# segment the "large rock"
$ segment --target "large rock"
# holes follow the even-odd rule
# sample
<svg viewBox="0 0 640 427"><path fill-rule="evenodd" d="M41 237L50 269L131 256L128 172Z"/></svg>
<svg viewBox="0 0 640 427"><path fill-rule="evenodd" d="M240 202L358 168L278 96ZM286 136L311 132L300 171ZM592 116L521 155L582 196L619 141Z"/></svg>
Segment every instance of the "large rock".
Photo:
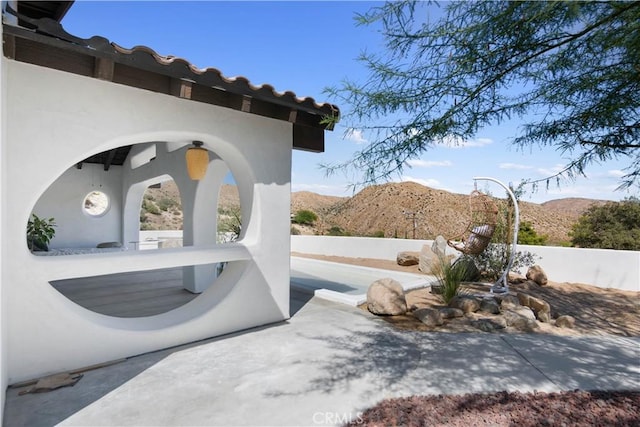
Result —
<svg viewBox="0 0 640 427"><path fill-rule="evenodd" d="M463 313L469 313L478 311L480 308L480 302L478 298L472 296L466 295L462 296L458 295L453 297L449 303L449 307L459 309L463 311Z"/></svg>
<svg viewBox="0 0 640 427"><path fill-rule="evenodd" d="M575 318L571 316L567 315L562 315L557 318L555 323L556 327L573 329L575 325Z"/></svg>
<svg viewBox="0 0 640 427"><path fill-rule="evenodd" d="M500 312L500 307L497 301L493 298L483 298L480 305L480 311L483 312L493 314L499 314Z"/></svg>
<svg viewBox="0 0 640 427"><path fill-rule="evenodd" d="M383 278L372 283L369 287L367 293L367 308L371 313L379 315L400 315L407 313L407 306L403 288L401 284L395 280L390 278Z"/></svg>
<svg viewBox="0 0 640 427"><path fill-rule="evenodd" d="M529 307L522 307L522 306L514 309L510 309L503 312L503 315L506 325L518 330L526 332L530 332L540 327L535 320L535 316Z"/></svg>
<svg viewBox="0 0 640 427"><path fill-rule="evenodd" d="M528 269L526 276L527 279L536 282L539 286L544 286L548 283L548 279L546 274L542 268L538 265L534 265Z"/></svg>
<svg viewBox="0 0 640 427"><path fill-rule="evenodd" d="M517 296L520 303L523 306L529 307L540 321L547 322L550 320L550 315L551 311L550 306L547 302L539 298L520 292Z"/></svg>
<svg viewBox="0 0 640 427"><path fill-rule="evenodd" d="M517 284L525 282L527 280L525 276L518 272L510 271L509 270L507 277L508 282L511 283Z"/></svg>
<svg viewBox="0 0 640 427"><path fill-rule="evenodd" d="M397 258L396 260L398 265L403 266L419 265L419 252L403 251L397 254Z"/></svg>
<svg viewBox="0 0 640 427"><path fill-rule="evenodd" d="M439 235L440 236L437 236L433 243L431 248L433 252L437 256L441 258L445 258L446 256L447 242L445 238L443 236Z"/></svg>
<svg viewBox="0 0 640 427"><path fill-rule="evenodd" d="M500 297L500 305L503 310L508 309L514 308L520 306L520 304L519 300L515 295L507 294L508 295L498 296L499 299Z"/></svg>
<svg viewBox="0 0 640 427"><path fill-rule="evenodd" d="M456 259L452 264L458 268L462 268L464 272L464 276L461 280L468 282L475 281L480 278L480 272L477 267L475 263L471 257L463 256Z"/></svg>
<svg viewBox="0 0 640 427"><path fill-rule="evenodd" d="M418 269L422 272L426 274L432 274L436 268L439 268L441 262L437 255L433 251L428 245L423 245L423 246L419 255L419 265Z"/></svg>
<svg viewBox="0 0 640 427"><path fill-rule="evenodd" d="M463 317L464 313L462 310L455 308L448 307L444 307L439 309L441 315L443 319L449 319L454 318Z"/></svg>
<svg viewBox="0 0 640 427"><path fill-rule="evenodd" d="M430 308L421 308L413 312L414 317L418 318L422 323L428 326L439 326L443 324L443 318L439 310Z"/></svg>

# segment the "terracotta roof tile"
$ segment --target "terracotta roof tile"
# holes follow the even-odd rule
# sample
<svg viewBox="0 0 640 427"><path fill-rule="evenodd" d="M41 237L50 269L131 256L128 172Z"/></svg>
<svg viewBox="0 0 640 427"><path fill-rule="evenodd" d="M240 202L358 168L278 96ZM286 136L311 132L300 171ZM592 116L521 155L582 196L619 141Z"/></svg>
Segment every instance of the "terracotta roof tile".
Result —
<svg viewBox="0 0 640 427"><path fill-rule="evenodd" d="M85 48L91 51L91 56L107 58L117 63L121 63L133 67L213 88L306 112L318 116L339 118L339 107L329 103L318 103L311 97L300 98L293 91L277 92L272 85L266 84L255 86L245 77L241 76L233 77L224 76L221 71L215 68L199 68L187 60L179 57L170 55L166 56L160 55L153 49L147 46L136 46L132 48L126 48L118 45L101 36L95 36L88 39L83 39L66 32L60 23L49 18L33 19L19 15L20 19L26 21L36 28L36 32L71 44L75 47ZM325 129L333 129L333 123L329 123Z"/></svg>

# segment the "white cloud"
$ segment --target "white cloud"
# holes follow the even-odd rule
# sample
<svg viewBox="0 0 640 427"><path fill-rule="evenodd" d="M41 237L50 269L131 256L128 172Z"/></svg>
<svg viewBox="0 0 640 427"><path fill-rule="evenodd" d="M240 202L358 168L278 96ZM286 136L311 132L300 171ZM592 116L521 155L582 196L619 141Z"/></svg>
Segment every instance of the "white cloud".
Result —
<svg viewBox="0 0 640 427"><path fill-rule="evenodd" d="M453 136L448 136L442 139L441 144L445 146L445 147L457 149L457 148L474 147L481 147L489 145L493 143L493 140L489 138L479 138L470 140L466 140L459 137Z"/></svg>
<svg viewBox="0 0 640 427"><path fill-rule="evenodd" d="M413 182L426 186L434 188L440 188L441 184L438 180L430 178L425 179L413 177L405 175L404 175L400 178L400 182Z"/></svg>
<svg viewBox="0 0 640 427"><path fill-rule="evenodd" d="M351 128L349 128L346 133L345 135L345 139L355 142L357 144L364 144L368 142L363 136L363 134L362 130Z"/></svg>
<svg viewBox="0 0 640 427"><path fill-rule="evenodd" d="M434 167L448 167L453 165L451 161L446 160L442 161L430 161L418 159L413 159L406 162L408 166L413 167L427 168Z"/></svg>
<svg viewBox="0 0 640 427"><path fill-rule="evenodd" d="M512 163L500 163L499 166L500 169L519 170L523 170L532 169L532 167L527 165Z"/></svg>
<svg viewBox="0 0 640 427"><path fill-rule="evenodd" d="M537 171L538 174L544 177L547 177L552 176L558 173L563 170L565 166L561 164L557 164L549 168L538 168Z"/></svg>
<svg viewBox="0 0 640 427"><path fill-rule="evenodd" d="M620 178L622 177L627 174L624 171L620 170L610 170L605 174L609 177Z"/></svg>

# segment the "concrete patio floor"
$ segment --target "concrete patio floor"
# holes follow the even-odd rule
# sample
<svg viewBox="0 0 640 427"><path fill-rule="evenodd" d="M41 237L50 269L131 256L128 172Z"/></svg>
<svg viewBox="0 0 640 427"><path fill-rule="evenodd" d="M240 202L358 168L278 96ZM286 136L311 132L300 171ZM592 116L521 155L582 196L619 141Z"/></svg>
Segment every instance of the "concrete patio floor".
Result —
<svg viewBox="0 0 640 427"><path fill-rule="evenodd" d="M359 412L385 398L422 394L458 394L474 392L593 389L640 389L640 338L597 337L575 338L535 335L416 333L396 331L387 323L355 308L319 299L308 294L292 291L292 317L289 321L180 347L138 356L107 367L87 372L77 385L46 393L18 396L19 389L10 388L7 393L4 421L5 426L191 426L305 426L342 424L358 417Z"/></svg>

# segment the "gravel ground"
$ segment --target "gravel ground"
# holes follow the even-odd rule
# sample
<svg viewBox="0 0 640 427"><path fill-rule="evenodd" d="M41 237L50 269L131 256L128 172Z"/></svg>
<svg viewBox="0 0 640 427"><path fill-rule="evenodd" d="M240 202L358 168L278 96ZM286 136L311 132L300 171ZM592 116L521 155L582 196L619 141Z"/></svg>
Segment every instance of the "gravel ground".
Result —
<svg viewBox="0 0 640 427"><path fill-rule="evenodd" d="M450 426L454 427L481 426L515 426L519 427L536 426L640 426L640 391L576 391L570 392L542 393L501 392L490 394L469 394L458 396L417 396L386 400L365 411L361 417L353 421L350 426L388 427L393 426Z"/></svg>

